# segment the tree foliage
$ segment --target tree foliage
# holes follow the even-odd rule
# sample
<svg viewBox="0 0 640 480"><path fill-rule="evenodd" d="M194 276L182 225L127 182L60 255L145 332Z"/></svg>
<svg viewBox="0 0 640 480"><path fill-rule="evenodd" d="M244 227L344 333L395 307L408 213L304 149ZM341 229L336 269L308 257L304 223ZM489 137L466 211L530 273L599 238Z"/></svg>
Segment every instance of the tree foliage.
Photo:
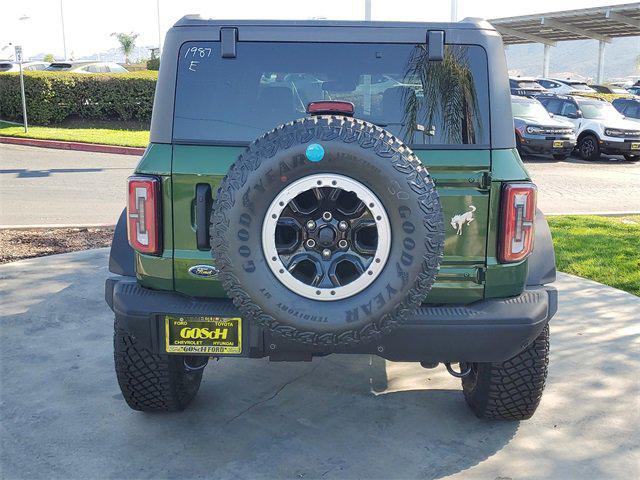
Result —
<svg viewBox="0 0 640 480"><path fill-rule="evenodd" d="M125 74L97 74L93 75L61 72L26 71L24 79L28 115L31 122L36 125L45 125L59 123L70 117L98 120L127 120L150 121L157 76L157 72L132 72ZM14 73L2 73L0 77L0 118L15 120L21 120L22 114L19 75Z"/></svg>
<svg viewBox="0 0 640 480"><path fill-rule="evenodd" d="M128 33L117 33L115 32L110 35L116 37L120 45L121 50L125 57L125 63L130 63L129 58L135 47L135 42L139 35L132 32Z"/></svg>

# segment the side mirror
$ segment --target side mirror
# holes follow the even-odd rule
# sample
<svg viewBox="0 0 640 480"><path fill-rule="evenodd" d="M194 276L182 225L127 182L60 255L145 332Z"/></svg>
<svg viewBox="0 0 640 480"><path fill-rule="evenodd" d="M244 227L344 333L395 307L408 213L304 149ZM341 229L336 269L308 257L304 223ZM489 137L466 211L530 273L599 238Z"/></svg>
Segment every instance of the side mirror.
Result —
<svg viewBox="0 0 640 480"><path fill-rule="evenodd" d="M549 116L552 118L554 118L555 115L553 113L549 112Z"/></svg>

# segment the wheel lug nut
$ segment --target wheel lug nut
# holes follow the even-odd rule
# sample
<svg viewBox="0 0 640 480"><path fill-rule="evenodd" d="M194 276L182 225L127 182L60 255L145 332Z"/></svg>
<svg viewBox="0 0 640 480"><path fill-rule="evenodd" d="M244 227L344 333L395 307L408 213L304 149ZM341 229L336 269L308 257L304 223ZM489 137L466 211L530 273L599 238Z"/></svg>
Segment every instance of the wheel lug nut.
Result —
<svg viewBox="0 0 640 480"><path fill-rule="evenodd" d="M331 212L327 211L323 213L322 218L326 221L328 222L329 221L332 219L332 215Z"/></svg>
<svg viewBox="0 0 640 480"><path fill-rule="evenodd" d="M346 231L347 230L349 225L348 224L346 221L340 221L338 225L339 230L344 231Z"/></svg>
<svg viewBox="0 0 640 480"><path fill-rule="evenodd" d="M342 249L347 248L348 244L349 243L345 240L343 239L338 242L339 249L340 248Z"/></svg>
<svg viewBox="0 0 640 480"><path fill-rule="evenodd" d="M315 240L313 239L307 239L306 244L307 247L310 248L314 248L316 244Z"/></svg>
<svg viewBox="0 0 640 480"><path fill-rule="evenodd" d="M330 257L332 252L328 249L324 249L322 252L322 256L325 258L329 258Z"/></svg>
<svg viewBox="0 0 640 480"><path fill-rule="evenodd" d="M314 230L316 228L316 224L313 220L309 220L308 222L307 220L306 226L308 230Z"/></svg>

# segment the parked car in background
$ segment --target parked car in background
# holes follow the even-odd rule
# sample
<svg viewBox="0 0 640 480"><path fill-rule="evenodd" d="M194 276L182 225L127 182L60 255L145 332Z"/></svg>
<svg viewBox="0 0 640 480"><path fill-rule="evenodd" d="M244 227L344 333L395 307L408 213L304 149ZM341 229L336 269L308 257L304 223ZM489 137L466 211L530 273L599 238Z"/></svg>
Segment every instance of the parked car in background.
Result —
<svg viewBox="0 0 640 480"><path fill-rule="evenodd" d="M45 70L50 71L62 71L76 73L128 73L127 69L116 63L112 62L54 62Z"/></svg>
<svg viewBox="0 0 640 480"><path fill-rule="evenodd" d="M629 87L627 90L630 94L640 96L640 86L631 86L633 87Z"/></svg>
<svg viewBox="0 0 640 480"><path fill-rule="evenodd" d="M32 61L28 62L23 62L22 66L23 70L27 71L31 71L44 70L50 65L49 62L39 61ZM13 61L0 61L0 73L9 72L19 72L20 69L19 64Z"/></svg>
<svg viewBox="0 0 640 480"><path fill-rule="evenodd" d="M628 91L622 87L610 85L592 85L594 84L588 86L599 93L608 94L617 94L628 95Z"/></svg>
<svg viewBox="0 0 640 480"><path fill-rule="evenodd" d="M640 99L634 98L619 98L621 99L616 99L611 103L615 108L629 120L633 121L640 122Z"/></svg>
<svg viewBox="0 0 640 480"><path fill-rule="evenodd" d="M571 80L563 80L548 78L539 78L535 80L551 93L560 94L568 94L576 92L595 92L595 90L589 87L586 82Z"/></svg>
<svg viewBox="0 0 640 480"><path fill-rule="evenodd" d="M577 149L581 157L586 160L599 160L601 153L613 155L623 155L626 160L635 161L640 160L640 126L635 122L629 120L616 110L611 103L599 99L551 94L545 94L537 97L549 112L572 122L576 129L577 141Z"/></svg>
<svg viewBox="0 0 640 480"><path fill-rule="evenodd" d="M573 124L569 121L553 117L537 99L512 95L511 100L514 120L517 148L521 156L525 154L539 154L550 155L559 160L567 158L576 146L575 130Z"/></svg>
<svg viewBox="0 0 640 480"><path fill-rule="evenodd" d="M523 96L528 97L537 95L548 91L534 79L530 77L509 77L510 90L512 95Z"/></svg>

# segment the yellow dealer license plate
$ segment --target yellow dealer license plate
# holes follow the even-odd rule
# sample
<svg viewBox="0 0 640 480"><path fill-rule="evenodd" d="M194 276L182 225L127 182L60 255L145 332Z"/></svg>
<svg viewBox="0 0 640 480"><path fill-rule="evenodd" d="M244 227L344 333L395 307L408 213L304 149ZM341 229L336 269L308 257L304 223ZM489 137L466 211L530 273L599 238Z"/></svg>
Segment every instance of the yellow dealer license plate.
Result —
<svg viewBox="0 0 640 480"><path fill-rule="evenodd" d="M165 318L165 332L166 352L171 353L202 354L213 355L218 354L242 354L242 318L237 318L198 316L167 316Z"/></svg>
<svg viewBox="0 0 640 480"><path fill-rule="evenodd" d="M564 143L562 140L555 140L557 141L553 141L553 148L562 148Z"/></svg>
<svg viewBox="0 0 640 480"><path fill-rule="evenodd" d="M631 143L631 149L634 150L639 150L640 148L640 142L634 142L636 143Z"/></svg>

